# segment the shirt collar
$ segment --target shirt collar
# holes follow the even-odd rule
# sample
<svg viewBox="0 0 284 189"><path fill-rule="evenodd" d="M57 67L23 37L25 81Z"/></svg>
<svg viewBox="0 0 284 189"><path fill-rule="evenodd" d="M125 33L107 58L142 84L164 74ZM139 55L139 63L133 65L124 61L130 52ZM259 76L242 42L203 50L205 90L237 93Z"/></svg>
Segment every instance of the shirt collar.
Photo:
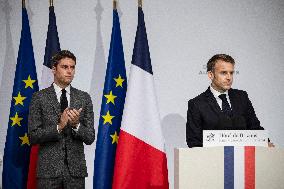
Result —
<svg viewBox="0 0 284 189"><path fill-rule="evenodd" d="M210 90L214 96L215 98L219 98L219 95L224 94L226 94L228 97L228 90L223 93L220 92L216 90L210 85Z"/></svg>
<svg viewBox="0 0 284 189"><path fill-rule="evenodd" d="M54 83L53 84L55 91L55 93L58 94L60 93L61 95L61 91L63 89ZM70 95L70 88L71 88L69 84L65 89L68 94Z"/></svg>

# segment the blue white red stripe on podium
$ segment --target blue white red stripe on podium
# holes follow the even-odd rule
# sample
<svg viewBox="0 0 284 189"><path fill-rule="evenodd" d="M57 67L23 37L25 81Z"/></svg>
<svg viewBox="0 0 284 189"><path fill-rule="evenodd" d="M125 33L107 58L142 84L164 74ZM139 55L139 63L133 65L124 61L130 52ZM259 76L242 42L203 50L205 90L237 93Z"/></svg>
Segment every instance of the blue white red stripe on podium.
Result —
<svg viewBox="0 0 284 189"><path fill-rule="evenodd" d="M248 189L254 189L255 187L255 147L236 147L226 146L228 147L224 147L224 189L237 189L241 188Z"/></svg>

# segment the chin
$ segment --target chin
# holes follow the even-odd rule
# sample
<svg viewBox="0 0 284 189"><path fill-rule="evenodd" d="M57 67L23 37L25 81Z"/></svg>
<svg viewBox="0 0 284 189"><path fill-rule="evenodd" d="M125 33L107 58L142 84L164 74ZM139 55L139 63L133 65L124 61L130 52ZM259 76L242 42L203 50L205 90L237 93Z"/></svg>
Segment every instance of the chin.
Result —
<svg viewBox="0 0 284 189"><path fill-rule="evenodd" d="M225 90L227 90L231 89L231 86L227 86L229 87L225 87Z"/></svg>
<svg viewBox="0 0 284 189"><path fill-rule="evenodd" d="M70 85L71 83L71 81L67 81L69 82L65 82L65 85Z"/></svg>
<svg viewBox="0 0 284 189"><path fill-rule="evenodd" d="M64 81L67 83L71 83L72 82L72 78L69 78Z"/></svg>

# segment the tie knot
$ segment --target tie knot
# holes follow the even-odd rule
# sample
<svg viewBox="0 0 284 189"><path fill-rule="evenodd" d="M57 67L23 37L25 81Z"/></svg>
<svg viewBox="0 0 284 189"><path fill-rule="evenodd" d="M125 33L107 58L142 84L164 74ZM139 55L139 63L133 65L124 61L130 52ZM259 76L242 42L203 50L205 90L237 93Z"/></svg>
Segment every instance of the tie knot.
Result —
<svg viewBox="0 0 284 189"><path fill-rule="evenodd" d="M64 89L61 90L63 95L67 94L66 93L66 90Z"/></svg>
<svg viewBox="0 0 284 189"><path fill-rule="evenodd" d="M218 96L222 101L227 101L226 94L222 94Z"/></svg>

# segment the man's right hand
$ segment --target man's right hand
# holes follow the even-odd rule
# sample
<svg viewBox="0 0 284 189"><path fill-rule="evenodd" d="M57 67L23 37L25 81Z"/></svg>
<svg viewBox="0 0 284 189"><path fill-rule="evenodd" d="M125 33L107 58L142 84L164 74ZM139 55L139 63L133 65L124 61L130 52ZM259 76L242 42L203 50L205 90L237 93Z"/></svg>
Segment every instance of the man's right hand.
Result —
<svg viewBox="0 0 284 189"><path fill-rule="evenodd" d="M268 147L275 147L275 146L272 142L268 142Z"/></svg>
<svg viewBox="0 0 284 189"><path fill-rule="evenodd" d="M66 108L61 115L59 124L58 125L58 129L60 133L67 125L68 121L68 116L67 112L68 108Z"/></svg>

